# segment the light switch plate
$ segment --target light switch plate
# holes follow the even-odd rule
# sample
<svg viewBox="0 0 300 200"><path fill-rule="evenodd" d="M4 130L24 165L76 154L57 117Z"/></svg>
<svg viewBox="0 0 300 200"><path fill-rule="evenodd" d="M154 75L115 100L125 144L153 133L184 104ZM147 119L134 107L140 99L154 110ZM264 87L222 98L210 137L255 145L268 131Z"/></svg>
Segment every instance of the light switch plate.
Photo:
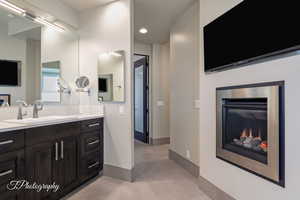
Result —
<svg viewBox="0 0 300 200"><path fill-rule="evenodd" d="M195 100L194 102L194 106L196 109L200 109L200 100Z"/></svg>
<svg viewBox="0 0 300 200"><path fill-rule="evenodd" d="M157 106L160 107L165 105L164 101L157 101Z"/></svg>

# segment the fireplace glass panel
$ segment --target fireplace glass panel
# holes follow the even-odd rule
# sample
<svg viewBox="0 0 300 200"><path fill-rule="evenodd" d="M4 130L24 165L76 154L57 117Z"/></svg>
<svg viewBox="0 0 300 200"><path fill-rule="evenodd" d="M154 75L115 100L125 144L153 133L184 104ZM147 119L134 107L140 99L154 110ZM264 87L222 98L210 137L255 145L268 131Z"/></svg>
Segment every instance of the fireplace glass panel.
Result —
<svg viewBox="0 0 300 200"><path fill-rule="evenodd" d="M230 151L247 157L265 164L267 164L268 150L268 136L267 123L268 125L267 116L267 98L260 98L256 99L223 99L223 128L224 132L223 137L223 148Z"/></svg>

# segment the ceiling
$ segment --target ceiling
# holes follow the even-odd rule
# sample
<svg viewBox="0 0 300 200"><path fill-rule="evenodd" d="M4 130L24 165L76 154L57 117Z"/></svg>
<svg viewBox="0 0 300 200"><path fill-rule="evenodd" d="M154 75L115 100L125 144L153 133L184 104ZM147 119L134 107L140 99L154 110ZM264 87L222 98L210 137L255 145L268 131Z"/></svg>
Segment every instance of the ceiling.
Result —
<svg viewBox="0 0 300 200"><path fill-rule="evenodd" d="M135 40L140 42L147 43L163 43L169 41L170 31L172 25L178 16L182 14L194 0L135 0ZM148 28L148 34L143 35L139 33L139 29L143 27Z"/></svg>
<svg viewBox="0 0 300 200"><path fill-rule="evenodd" d="M62 0L63 2L71 7L77 11L79 11L79 12L84 10L87 9L97 6L109 3L114 1L116 0Z"/></svg>
<svg viewBox="0 0 300 200"><path fill-rule="evenodd" d="M172 25L178 16L183 13L194 0L135 0L134 10L135 22L135 40L140 42L152 44L153 43L163 43L169 40L170 29ZM112 2L117 0L61 0L66 4L74 9L79 12L93 7L98 6ZM143 27L147 28L149 32L145 35L139 34L139 29Z"/></svg>

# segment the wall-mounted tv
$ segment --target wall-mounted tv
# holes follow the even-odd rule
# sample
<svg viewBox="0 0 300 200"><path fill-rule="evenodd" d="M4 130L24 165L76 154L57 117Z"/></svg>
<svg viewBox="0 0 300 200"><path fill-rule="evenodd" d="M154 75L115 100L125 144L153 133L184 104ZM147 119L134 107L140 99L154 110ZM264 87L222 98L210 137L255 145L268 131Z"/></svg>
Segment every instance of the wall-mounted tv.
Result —
<svg viewBox="0 0 300 200"><path fill-rule="evenodd" d="M0 78L0 86L21 86L21 62L19 61L14 61L0 60L0 71L1 69Z"/></svg>
<svg viewBox="0 0 300 200"><path fill-rule="evenodd" d="M205 70L206 72L219 70L247 64L258 60L277 55L292 52L300 49L300 28L298 27L300 14L298 8L297 1L289 1L285 2L279 1L265 1L245 0L209 24L204 27L204 43L205 65Z"/></svg>
<svg viewBox="0 0 300 200"><path fill-rule="evenodd" d="M99 78L98 80L99 92L100 92L104 93L108 91L107 79L105 78Z"/></svg>

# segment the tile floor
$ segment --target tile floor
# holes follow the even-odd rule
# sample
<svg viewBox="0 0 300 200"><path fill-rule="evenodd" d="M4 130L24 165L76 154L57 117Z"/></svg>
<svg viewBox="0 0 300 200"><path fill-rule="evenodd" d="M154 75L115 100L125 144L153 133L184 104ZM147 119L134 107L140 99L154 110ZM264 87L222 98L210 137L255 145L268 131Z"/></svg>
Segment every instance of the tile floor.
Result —
<svg viewBox="0 0 300 200"><path fill-rule="evenodd" d="M168 145L150 146L135 142L135 160L136 164L135 169L135 181L131 183L107 177L102 177L96 180L83 189L68 198L68 200L211 200L203 192L199 190L196 181L198 180L168 158Z"/></svg>

